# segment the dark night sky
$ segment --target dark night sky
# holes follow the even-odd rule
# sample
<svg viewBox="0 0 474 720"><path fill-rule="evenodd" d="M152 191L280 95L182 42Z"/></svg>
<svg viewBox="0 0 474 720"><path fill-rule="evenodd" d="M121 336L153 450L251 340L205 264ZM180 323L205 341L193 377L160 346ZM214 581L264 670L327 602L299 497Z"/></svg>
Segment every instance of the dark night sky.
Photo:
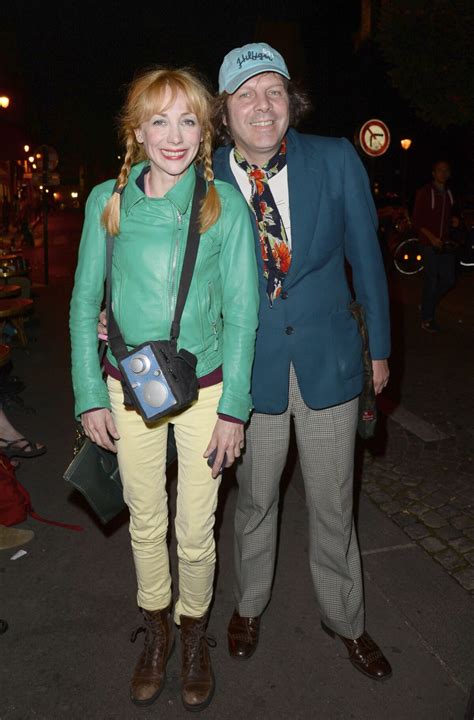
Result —
<svg viewBox="0 0 474 720"><path fill-rule="evenodd" d="M210 3L175 0L129 3L126 12L110 0L57 3L35 0L4 0L0 15L0 34L7 33L16 45L16 53L6 53L0 49L0 73L14 84L23 86L24 104L24 123L33 136L30 142L47 142L58 150L63 167L75 168L84 161L94 179L102 173L115 173L118 166L115 119L123 100L125 87L136 71L154 64L192 65L206 74L215 89L219 65L224 55L232 48L258 39L272 42L274 29L269 23L291 22L301 38L289 49L273 43L286 56L292 75L301 74L313 100L314 112L305 129L323 134L344 135L352 139L357 126L369 117L382 117L396 132L395 142L384 162L390 175L400 162L399 137L415 131L429 139L429 129L419 127L407 107L390 87L381 69L371 56L354 61L352 38L359 25L359 0L316 0L309 6L299 0L224 0ZM424 156L420 143L420 162L422 167L429 165L427 149ZM414 182L425 179L420 171ZM433 142L444 143L435 133Z"/></svg>
<svg viewBox="0 0 474 720"><path fill-rule="evenodd" d="M16 34L18 59L25 88L27 123L35 127L47 142L54 142L65 148L88 153L87 148L92 147L101 154L101 146L107 154L114 132L113 120L122 102L124 86L137 70L153 64L193 65L208 75L214 87L220 62L228 49L254 40L258 19L299 22L306 60L309 83L317 86L317 67L325 66L324 83L328 83L327 67L331 68L335 84L340 68L340 57L351 50L351 33L357 24L358 1L353 2L355 10L350 17L341 10L349 3L336 0L314 4L310 10L304 10L306 3L274 1L270 2L230 1L209 4L167 0L134 3L127 13L120 11L118 3L89 1L58 3L17 0L8 8L3 8L2 29Z"/></svg>

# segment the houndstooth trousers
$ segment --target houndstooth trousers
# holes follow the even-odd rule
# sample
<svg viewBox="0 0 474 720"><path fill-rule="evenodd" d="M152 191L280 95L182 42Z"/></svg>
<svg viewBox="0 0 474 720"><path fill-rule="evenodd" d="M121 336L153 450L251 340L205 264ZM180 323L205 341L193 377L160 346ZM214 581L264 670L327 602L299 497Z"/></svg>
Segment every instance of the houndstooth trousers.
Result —
<svg viewBox="0 0 474 720"><path fill-rule="evenodd" d="M287 458L290 434L290 416L294 418L299 457L304 482L309 522L309 560L314 587L323 621L338 634L355 639L364 632L364 602L360 555L353 518L353 467L358 408L358 398L340 405L318 410L308 408L301 395L294 369L291 365L289 379L289 403L286 411L278 415L254 413L246 435L246 449L237 472L239 488L235 518L234 554L235 572L234 596L239 614L246 617L260 615L269 601L275 566L280 478Z"/></svg>

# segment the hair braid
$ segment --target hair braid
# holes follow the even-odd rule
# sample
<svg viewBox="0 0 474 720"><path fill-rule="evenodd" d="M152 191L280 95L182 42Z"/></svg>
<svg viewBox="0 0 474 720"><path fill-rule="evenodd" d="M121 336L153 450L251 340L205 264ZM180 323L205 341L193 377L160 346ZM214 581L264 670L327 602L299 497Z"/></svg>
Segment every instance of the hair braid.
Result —
<svg viewBox="0 0 474 720"><path fill-rule="evenodd" d="M205 180L209 183L208 191L201 207L200 216L200 232L203 233L209 229L217 220L220 214L221 208L220 199L214 184L214 174L212 166L212 144L213 140L211 131L208 128L203 134L202 148L199 157L203 166Z"/></svg>
<svg viewBox="0 0 474 720"><path fill-rule="evenodd" d="M111 196L106 205L102 217L102 221L105 228L108 233L113 236L118 234L120 226L120 198L121 192L128 182L128 178L136 155L136 142L134 137L131 133L126 140L126 151L125 158L119 173L114 191Z"/></svg>

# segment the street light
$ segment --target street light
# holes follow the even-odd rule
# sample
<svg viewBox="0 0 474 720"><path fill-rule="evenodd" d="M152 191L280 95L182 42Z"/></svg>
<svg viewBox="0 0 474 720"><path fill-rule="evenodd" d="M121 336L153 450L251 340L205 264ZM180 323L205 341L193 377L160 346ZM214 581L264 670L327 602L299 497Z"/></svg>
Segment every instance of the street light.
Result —
<svg viewBox="0 0 474 720"><path fill-rule="evenodd" d="M402 162L402 201L405 206L407 202L407 172L408 156L407 152L412 144L412 139L408 138L403 138L400 142L401 147L404 152L401 154L403 155Z"/></svg>
<svg viewBox="0 0 474 720"><path fill-rule="evenodd" d="M26 144L24 146L24 152L27 153L29 152L30 148L30 146Z"/></svg>
<svg viewBox="0 0 474 720"><path fill-rule="evenodd" d="M0 96L0 107L4 109L8 108L8 107L10 104L10 98L6 96Z"/></svg>

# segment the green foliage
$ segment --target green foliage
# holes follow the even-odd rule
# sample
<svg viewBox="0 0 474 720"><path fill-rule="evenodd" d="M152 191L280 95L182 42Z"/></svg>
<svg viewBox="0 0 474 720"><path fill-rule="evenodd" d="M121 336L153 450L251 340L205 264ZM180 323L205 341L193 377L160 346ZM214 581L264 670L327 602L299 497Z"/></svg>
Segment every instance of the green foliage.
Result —
<svg viewBox="0 0 474 720"><path fill-rule="evenodd" d="M474 122L474 0L390 0L382 4L376 40L383 57L389 65L389 76L402 97L414 108L419 117L437 127L445 128L450 125L465 125Z"/></svg>

